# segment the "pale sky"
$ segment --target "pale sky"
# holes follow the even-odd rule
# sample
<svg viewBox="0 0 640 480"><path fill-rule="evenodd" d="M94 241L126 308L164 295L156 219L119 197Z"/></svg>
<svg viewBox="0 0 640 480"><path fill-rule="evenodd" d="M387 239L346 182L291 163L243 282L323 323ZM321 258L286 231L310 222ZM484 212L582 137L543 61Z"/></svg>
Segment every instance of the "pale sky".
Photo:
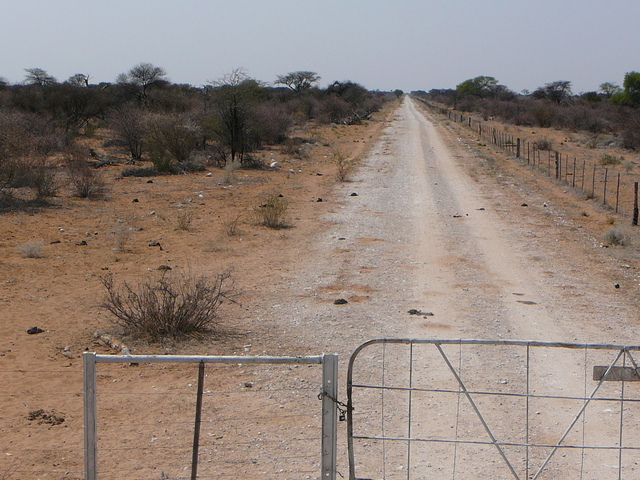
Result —
<svg viewBox="0 0 640 480"><path fill-rule="evenodd" d="M255 79L273 83L277 75L299 70L316 71L322 78L322 87L336 80L352 80L374 90L452 88L463 81L480 75L493 76L513 90L534 89L552 81L571 80L574 93L596 90L602 82L622 83L626 71L640 71L640 0L446 0L442 1L388 0L224 0L0 0L0 75L13 83L22 82L25 68L43 68L61 82L76 73L91 74L91 82L112 81L138 63L149 62L166 69L170 81L200 86L242 66Z"/></svg>

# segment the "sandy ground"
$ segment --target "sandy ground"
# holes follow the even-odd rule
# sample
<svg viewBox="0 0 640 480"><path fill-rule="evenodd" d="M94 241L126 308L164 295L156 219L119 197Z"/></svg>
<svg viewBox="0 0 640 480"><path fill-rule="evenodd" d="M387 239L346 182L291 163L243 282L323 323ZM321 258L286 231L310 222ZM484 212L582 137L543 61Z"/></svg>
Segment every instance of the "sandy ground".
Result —
<svg viewBox="0 0 640 480"><path fill-rule="evenodd" d="M610 226L611 215L518 163L486 148L466 129L424 112L408 98L388 119L359 127L331 127L303 133L313 139L308 154L295 158L270 150L264 156L282 163L276 171L238 171L231 183L222 183L224 172L188 176L114 180L109 200L96 202L61 199L60 207L31 214L6 214L2 216L0 317L3 333L0 348L1 380L5 390L0 398L0 430L4 439L0 472L16 470L10 478L82 478L81 352L118 352L93 337L95 330L118 334L99 305L103 292L99 277L109 272L118 280L134 281L158 274L158 265L169 265L177 271L208 273L232 269L239 292L239 304L225 306L219 336L156 345L125 338L133 353L310 355L328 352L340 354L342 379L348 355L365 340L388 337L512 339L637 344L639 283L635 247L602 248L602 235ZM270 192L281 192L290 202L289 218L292 228L271 231L252 223L250 212ZM336 149L363 160L350 182L337 183L331 157ZM135 376L140 393L159 384L158 375L119 370L104 375L105 385ZM503 378L495 365L513 367L507 359L479 352L468 365L491 373L487 378ZM64 424L53 426L26 418L37 408L65 417ZM246 370L215 376L218 389L245 382ZM23 258L17 248L29 241L42 241L43 258ZM570 359L550 356L539 363L574 374ZM130 432L144 431L141 413L129 412L120 421L132 426ZM162 384L186 383L182 373L170 369L162 371ZM193 216L188 231L175 230L177 219L186 210ZM162 419L163 405L146 402L145 416ZM126 432L102 440L106 451L128 436ZM161 472L120 476L123 478L175 478ZM239 235L227 236L228 224L240 215ZM346 471L344 434L339 444L342 471ZM114 415L122 410L114 399L103 407ZM566 413L559 407L547 417L553 424ZM124 228L128 233L125 248L114 250ZM34 325L46 331L37 335L25 334ZM567 385L582 385L578 380L556 380ZM430 315L409 315L410 308ZM231 449L242 463L240 448ZM151 442L143 453L153 456ZM235 402L251 404L251 396ZM275 368L266 377L279 378ZM298 372L296 382L309 377ZM338 297L349 303L335 306ZM159 241L163 250L148 245ZM115 169L105 175L117 177Z"/></svg>

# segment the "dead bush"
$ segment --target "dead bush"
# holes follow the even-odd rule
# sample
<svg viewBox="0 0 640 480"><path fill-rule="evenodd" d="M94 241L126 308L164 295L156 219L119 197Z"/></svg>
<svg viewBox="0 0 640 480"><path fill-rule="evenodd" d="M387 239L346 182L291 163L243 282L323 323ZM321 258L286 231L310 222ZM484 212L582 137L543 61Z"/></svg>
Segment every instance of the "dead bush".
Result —
<svg viewBox="0 0 640 480"><path fill-rule="evenodd" d="M71 158L67 165L67 170L73 195L82 198L93 199L102 197L106 192L106 184L103 179L101 173L93 168L85 161L81 159Z"/></svg>
<svg viewBox="0 0 640 480"><path fill-rule="evenodd" d="M180 211L177 217L175 230L180 231L190 231L191 225L193 218L193 214L189 211Z"/></svg>
<svg viewBox="0 0 640 480"><path fill-rule="evenodd" d="M533 142L534 148L537 150L545 151L546 150L550 151L553 148L552 143L549 139L545 138L540 138Z"/></svg>
<svg viewBox="0 0 640 480"><path fill-rule="evenodd" d="M604 240L606 244L614 246L624 246L628 244L627 236L626 236L625 232L618 228L614 227L607 231L604 235Z"/></svg>
<svg viewBox="0 0 640 480"><path fill-rule="evenodd" d="M18 248L19 252L23 255L24 258L42 258L43 254L43 243L40 241L31 241L26 243L19 246Z"/></svg>
<svg viewBox="0 0 640 480"><path fill-rule="evenodd" d="M216 275L213 279L204 275L179 274L164 270L157 280L144 282L134 285L124 282L118 287L110 274L101 279L106 291L106 296L101 306L113 316L112 321L123 328L126 334L155 341L167 338L179 338L189 335L213 332L218 324L218 311L224 300L233 301L234 291L233 279L229 272Z"/></svg>
<svg viewBox="0 0 640 480"><path fill-rule="evenodd" d="M286 138L288 129L292 126L292 119L283 105L271 104L257 105L253 110L253 116L258 135L260 141L272 145L282 143Z"/></svg>

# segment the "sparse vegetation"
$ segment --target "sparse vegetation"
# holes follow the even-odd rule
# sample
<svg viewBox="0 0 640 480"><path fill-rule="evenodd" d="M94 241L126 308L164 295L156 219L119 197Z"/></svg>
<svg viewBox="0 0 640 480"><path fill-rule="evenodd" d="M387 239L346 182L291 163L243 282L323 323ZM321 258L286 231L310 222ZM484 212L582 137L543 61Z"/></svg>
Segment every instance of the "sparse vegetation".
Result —
<svg viewBox="0 0 640 480"><path fill-rule="evenodd" d="M614 165L622 163L624 159L624 157L618 157L613 155L607 154L603 154L598 162L602 165Z"/></svg>
<svg viewBox="0 0 640 480"><path fill-rule="evenodd" d="M356 159L347 157L347 156L340 152L337 151L333 153L332 158L333 162L336 166L337 170L336 172L337 180L341 182L345 182L349 180L349 176L353 171L356 165L357 161Z"/></svg>
<svg viewBox="0 0 640 480"><path fill-rule="evenodd" d="M132 237L132 231L130 227L124 224L118 224L114 232L114 250L117 252L129 252L129 244Z"/></svg>
<svg viewBox="0 0 640 480"><path fill-rule="evenodd" d="M290 225L285 221L285 216L288 206L288 201L280 194L275 193L269 195L262 204L254 208L254 212L258 224L269 228L276 229L286 228Z"/></svg>
<svg viewBox="0 0 640 480"><path fill-rule="evenodd" d="M225 231L226 235L230 237L238 235L239 233L238 227L241 216L242 215L237 215L237 216L228 221L224 223Z"/></svg>
<svg viewBox="0 0 640 480"><path fill-rule="evenodd" d="M165 271L154 281L148 281L133 285L125 281L118 286L111 275L102 277L102 283L106 290L106 296L101 306L113 316L112 321L123 328L126 334L146 338L152 341L157 341L167 338L178 339L188 335L214 332L219 320L218 311L224 301L233 301L234 291L234 282L230 273L222 273L213 277L174 273L170 271Z"/></svg>
<svg viewBox="0 0 640 480"><path fill-rule="evenodd" d="M614 227L607 231L604 235L604 240L606 244L614 246L623 246L627 245L627 239L625 234L620 228Z"/></svg>
<svg viewBox="0 0 640 480"><path fill-rule="evenodd" d="M177 216L176 225L175 229L179 231L190 231L191 225L193 218L193 214L189 211L180 211Z"/></svg>
<svg viewBox="0 0 640 480"><path fill-rule="evenodd" d="M94 199L102 197L106 192L106 184L100 172L92 167L83 159L71 158L67 165L67 171L68 173L73 195L81 198Z"/></svg>
<svg viewBox="0 0 640 480"><path fill-rule="evenodd" d="M541 138L533 142L534 148L538 150L547 151L552 150L552 143L549 139L545 138Z"/></svg>
<svg viewBox="0 0 640 480"><path fill-rule="evenodd" d="M22 254L24 258L41 258L43 255L43 243L40 241L31 241L23 244L18 247L19 252Z"/></svg>

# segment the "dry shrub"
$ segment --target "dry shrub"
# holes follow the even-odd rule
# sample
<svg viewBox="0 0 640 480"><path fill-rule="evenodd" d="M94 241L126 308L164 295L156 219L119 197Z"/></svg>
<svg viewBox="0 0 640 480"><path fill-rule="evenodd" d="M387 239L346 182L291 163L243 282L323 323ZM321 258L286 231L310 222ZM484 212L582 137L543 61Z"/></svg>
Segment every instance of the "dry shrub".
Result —
<svg viewBox="0 0 640 480"><path fill-rule="evenodd" d="M549 139L545 138L536 139L533 143L535 149L538 150L544 151L548 151L552 150L552 143Z"/></svg>
<svg viewBox="0 0 640 480"><path fill-rule="evenodd" d="M175 229L179 231L189 231L193 218L193 214L188 211L181 211L177 217L176 225Z"/></svg>
<svg viewBox="0 0 640 480"><path fill-rule="evenodd" d="M31 241L19 246L18 248L19 252L23 255L24 258L41 258L43 255L43 243L39 241Z"/></svg>
<svg viewBox="0 0 640 480"><path fill-rule="evenodd" d="M134 285L124 282L120 286L116 285L111 274L101 279L107 293L101 307L113 315L113 322L122 327L127 334L146 338L154 342L166 338L176 338L213 331L218 324L218 310L224 300L233 301L234 289L233 280L229 272L216 275L213 279L205 275L199 276L164 271L157 280L144 282Z"/></svg>
<svg viewBox="0 0 640 480"><path fill-rule="evenodd" d="M272 145L281 143L286 139L287 131L292 125L292 119L284 106L276 104L262 104L253 108L253 115L257 130L257 133L260 141Z"/></svg>
<svg viewBox="0 0 640 480"><path fill-rule="evenodd" d="M604 240L606 244L616 246L624 246L628 244L627 236L624 231L615 227L608 230L604 235Z"/></svg>
<svg viewBox="0 0 640 480"><path fill-rule="evenodd" d="M297 159L306 159L310 157L309 148L305 143L313 143L313 140L309 140L298 137L294 138L290 138L285 141L281 150L282 153L290 156Z"/></svg>
<svg viewBox="0 0 640 480"><path fill-rule="evenodd" d="M279 194L270 194L260 206L254 208L254 212L258 224L274 229L288 228L289 226L285 219L285 214L288 207L288 201Z"/></svg>
<svg viewBox="0 0 640 480"><path fill-rule="evenodd" d="M337 168L336 174L338 181L343 182L347 182L351 173L352 173L355 168L357 161L355 158L350 158L341 153L336 151L333 155L332 159Z"/></svg>
<svg viewBox="0 0 640 480"><path fill-rule="evenodd" d="M600 158L598 163L601 165L613 165L620 164L624 159L624 157L618 157L613 155L607 154L603 154Z"/></svg>
<svg viewBox="0 0 640 480"><path fill-rule="evenodd" d="M239 234L239 231L238 226L241 216L242 215L239 215L234 218L228 221L224 224L226 235L232 237L230 236L235 236Z"/></svg>
<svg viewBox="0 0 640 480"><path fill-rule="evenodd" d="M106 184L103 179L101 173L89 165L85 160L74 157L70 159L67 165L67 170L73 195L82 198L94 199L102 197L106 192Z"/></svg>
<svg viewBox="0 0 640 480"><path fill-rule="evenodd" d="M129 243L132 237L132 231L130 227L126 225L119 225L116 229L114 233L114 250L118 252L125 252L129 251Z"/></svg>

